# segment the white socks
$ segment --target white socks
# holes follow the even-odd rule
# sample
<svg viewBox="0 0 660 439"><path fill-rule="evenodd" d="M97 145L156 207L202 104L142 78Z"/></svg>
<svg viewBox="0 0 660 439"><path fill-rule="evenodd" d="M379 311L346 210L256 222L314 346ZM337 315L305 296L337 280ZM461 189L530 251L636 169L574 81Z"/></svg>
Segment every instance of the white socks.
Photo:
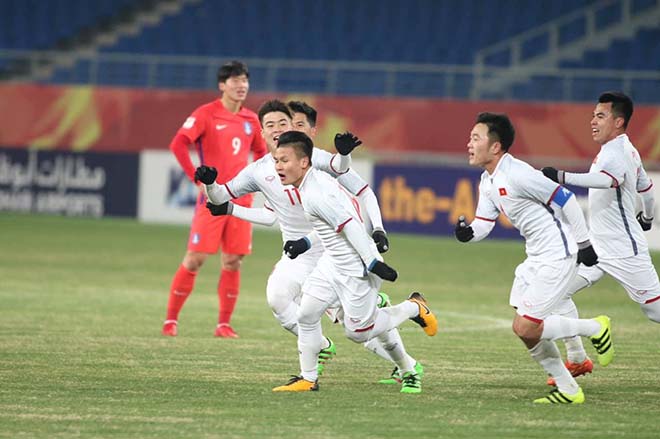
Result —
<svg viewBox="0 0 660 439"><path fill-rule="evenodd" d="M562 362L559 350L554 342L546 340L541 340L536 346L528 350L533 359L538 362L547 373L554 378L558 389L562 392L571 395L575 395L578 391L579 387L577 383L566 368Z"/></svg>

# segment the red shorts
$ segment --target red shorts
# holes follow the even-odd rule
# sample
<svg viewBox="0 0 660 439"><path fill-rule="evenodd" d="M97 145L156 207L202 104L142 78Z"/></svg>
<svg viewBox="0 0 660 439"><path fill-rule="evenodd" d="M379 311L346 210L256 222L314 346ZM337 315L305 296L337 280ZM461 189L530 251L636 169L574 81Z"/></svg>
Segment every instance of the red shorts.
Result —
<svg viewBox="0 0 660 439"><path fill-rule="evenodd" d="M246 255L251 253L252 245L252 225L248 222L229 215L223 216L213 216L205 206L205 199L203 204L197 204L191 226L188 247L189 251L214 254L220 250L227 254Z"/></svg>

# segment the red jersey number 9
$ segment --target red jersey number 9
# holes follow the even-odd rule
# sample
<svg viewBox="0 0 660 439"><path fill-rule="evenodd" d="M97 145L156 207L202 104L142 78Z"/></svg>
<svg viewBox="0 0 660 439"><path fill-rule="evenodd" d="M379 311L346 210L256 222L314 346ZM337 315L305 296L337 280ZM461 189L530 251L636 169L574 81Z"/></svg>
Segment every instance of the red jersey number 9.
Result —
<svg viewBox="0 0 660 439"><path fill-rule="evenodd" d="M234 137L232 140L233 155L237 155L240 151L241 147L241 139L238 137Z"/></svg>

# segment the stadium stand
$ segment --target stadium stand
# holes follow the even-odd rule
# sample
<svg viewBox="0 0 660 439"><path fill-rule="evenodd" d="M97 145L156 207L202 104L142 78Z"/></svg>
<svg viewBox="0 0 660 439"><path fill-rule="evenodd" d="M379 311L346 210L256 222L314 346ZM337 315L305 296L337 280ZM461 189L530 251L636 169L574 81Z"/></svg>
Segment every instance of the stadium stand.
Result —
<svg viewBox="0 0 660 439"><path fill-rule="evenodd" d="M594 90L606 87L622 88L650 102L660 102L660 22L653 28L633 29L630 35L612 37L605 34L606 47L588 43L590 25L603 32L625 19L627 9L633 13L660 7L659 0L574 0L540 1L427 0L391 1L376 0L316 2L253 0L247 3L224 0L102 0L94 3L83 0L22 1L0 0L4 13L0 30L0 49L63 49L101 29L111 36L94 47L92 53L73 52L68 62L60 62L35 77L41 81L55 83L89 83L141 87L208 88L219 60L236 57L250 61L254 90L312 93L446 97L457 98L543 100L590 100ZM524 72L525 62L539 59L557 71L549 73L533 70L503 84L493 82L483 74L483 67ZM173 14L131 23L136 9L149 10L162 3L178 3L179 9ZM642 71L633 82L616 74L595 79L588 76L589 69L625 70ZM547 57L554 51L552 37L561 47L580 46L576 56ZM126 22L134 26L130 32L120 31ZM582 11L594 9L593 19ZM477 69L483 53L482 70ZM548 25L557 22L555 31Z"/></svg>

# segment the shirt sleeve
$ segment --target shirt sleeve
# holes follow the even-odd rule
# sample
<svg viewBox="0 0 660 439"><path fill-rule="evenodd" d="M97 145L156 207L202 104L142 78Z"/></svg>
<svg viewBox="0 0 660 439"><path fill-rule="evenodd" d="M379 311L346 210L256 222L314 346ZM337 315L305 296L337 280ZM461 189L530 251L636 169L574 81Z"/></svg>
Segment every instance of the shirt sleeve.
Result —
<svg viewBox="0 0 660 439"><path fill-rule="evenodd" d="M622 156L621 158L614 148L604 148L599 154L594 164L595 170L603 173L611 177L615 181L614 187L619 186L623 183L625 176L625 163Z"/></svg>
<svg viewBox="0 0 660 439"><path fill-rule="evenodd" d="M204 133L206 129L206 117L201 107L195 110L184 122L182 126L178 130L177 134L181 134L185 136L189 139L189 143L193 143L197 141Z"/></svg>
<svg viewBox="0 0 660 439"><path fill-rule="evenodd" d="M331 164L333 154L319 148L314 148L312 156L312 166L315 168L325 172L336 178L339 174L333 171Z"/></svg>

